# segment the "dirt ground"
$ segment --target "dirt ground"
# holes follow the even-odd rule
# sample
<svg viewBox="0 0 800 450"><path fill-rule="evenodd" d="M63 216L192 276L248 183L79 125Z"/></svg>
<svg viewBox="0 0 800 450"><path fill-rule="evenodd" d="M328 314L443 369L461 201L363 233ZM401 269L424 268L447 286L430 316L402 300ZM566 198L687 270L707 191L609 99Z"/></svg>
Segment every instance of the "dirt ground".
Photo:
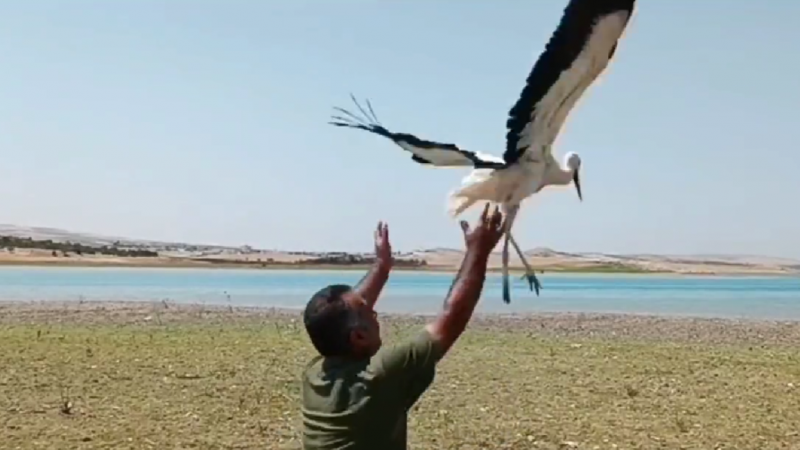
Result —
<svg viewBox="0 0 800 450"><path fill-rule="evenodd" d="M655 318L637 316L561 315L478 318L441 365L435 383L410 416L411 449L630 449L749 449L800 448L800 348L800 323ZM299 374L313 353L302 328L299 312L267 309L191 306L155 302L131 304L93 303L0 303L0 423L3 448L38 449L150 449L299 449ZM427 320L418 316L381 317L387 341L404 338Z"/></svg>

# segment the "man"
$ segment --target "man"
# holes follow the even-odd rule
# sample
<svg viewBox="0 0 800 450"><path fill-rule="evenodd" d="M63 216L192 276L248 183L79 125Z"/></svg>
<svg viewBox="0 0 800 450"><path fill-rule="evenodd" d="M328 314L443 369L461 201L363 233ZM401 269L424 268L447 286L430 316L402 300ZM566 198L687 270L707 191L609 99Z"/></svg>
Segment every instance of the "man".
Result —
<svg viewBox="0 0 800 450"><path fill-rule="evenodd" d="M391 270L391 251L387 226L379 223L375 242L376 264L355 289L345 285L331 285L320 290L309 301L304 313L304 322L311 341L320 355L312 360L303 374L303 442L305 450L406 450L407 413L433 381L436 365L466 328L482 291L489 255L502 235L503 219L497 207L491 215L487 204L473 232L467 223L461 222L466 245L466 254L439 316L426 326L415 338L388 348L382 348L379 325L374 306Z"/></svg>

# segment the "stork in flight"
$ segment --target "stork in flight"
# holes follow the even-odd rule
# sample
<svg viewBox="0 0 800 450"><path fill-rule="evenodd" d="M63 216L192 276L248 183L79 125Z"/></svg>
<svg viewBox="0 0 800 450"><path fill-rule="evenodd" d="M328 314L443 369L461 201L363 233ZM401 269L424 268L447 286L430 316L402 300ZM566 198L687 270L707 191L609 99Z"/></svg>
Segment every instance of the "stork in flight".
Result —
<svg viewBox="0 0 800 450"><path fill-rule="evenodd" d="M364 108L350 95L362 115L354 114L342 108L334 108L341 114L332 116L331 125L361 129L385 137L412 154L411 159L419 164L436 167L457 167L470 166L475 169L463 179L461 187L449 193L448 212L454 218L477 202L487 201L500 204L506 217L505 236L502 253L503 301L510 304L508 268L508 246L510 241L526 270L525 277L538 296L541 285L511 231L522 201L550 185L574 185L582 202L580 176L581 159L577 153L566 153L563 166L554 159L552 146L567 116L580 97L608 65L633 12L635 0L570 0L555 31L529 74L519 98L510 110L506 125L506 147L502 158L462 149L454 144L424 140L410 134L389 131L380 122L368 100Z"/></svg>

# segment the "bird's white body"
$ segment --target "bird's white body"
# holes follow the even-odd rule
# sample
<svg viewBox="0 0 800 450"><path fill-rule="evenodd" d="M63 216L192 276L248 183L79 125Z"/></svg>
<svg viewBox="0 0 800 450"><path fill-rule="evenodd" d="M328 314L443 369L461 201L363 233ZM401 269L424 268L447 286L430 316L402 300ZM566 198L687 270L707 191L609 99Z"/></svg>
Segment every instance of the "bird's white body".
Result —
<svg viewBox="0 0 800 450"><path fill-rule="evenodd" d="M448 197L447 210L451 216L456 217L476 203L484 201L511 206L521 204L524 200L548 186L555 185L567 185L572 182L575 169L568 167L571 161L581 161L576 153L569 153L566 158L565 168L561 168L555 160L550 157L547 163L513 165L502 169L474 169L463 179L461 187L451 192Z"/></svg>
<svg viewBox="0 0 800 450"><path fill-rule="evenodd" d="M478 169L469 174L462 182L462 186L450 193L448 200L448 213L454 217L458 216L477 202L486 201L499 204L515 205L519 204L526 198L538 191L541 187L541 181L544 177L543 167L518 165L514 165L505 169L498 170L488 169Z"/></svg>

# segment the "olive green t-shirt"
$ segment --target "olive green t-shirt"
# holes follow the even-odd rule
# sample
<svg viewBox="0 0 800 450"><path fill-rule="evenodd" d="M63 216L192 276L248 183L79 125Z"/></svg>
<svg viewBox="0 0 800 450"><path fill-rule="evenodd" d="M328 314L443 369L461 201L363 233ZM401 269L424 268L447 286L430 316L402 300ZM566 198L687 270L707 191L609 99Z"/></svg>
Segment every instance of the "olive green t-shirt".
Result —
<svg viewBox="0 0 800 450"><path fill-rule="evenodd" d="M371 359L359 361L318 357L311 361L304 373L302 386L303 444L305 450L406 450L407 426L407 412L431 384L434 378L436 365L443 355L440 347L424 329L414 339L382 349Z"/></svg>

